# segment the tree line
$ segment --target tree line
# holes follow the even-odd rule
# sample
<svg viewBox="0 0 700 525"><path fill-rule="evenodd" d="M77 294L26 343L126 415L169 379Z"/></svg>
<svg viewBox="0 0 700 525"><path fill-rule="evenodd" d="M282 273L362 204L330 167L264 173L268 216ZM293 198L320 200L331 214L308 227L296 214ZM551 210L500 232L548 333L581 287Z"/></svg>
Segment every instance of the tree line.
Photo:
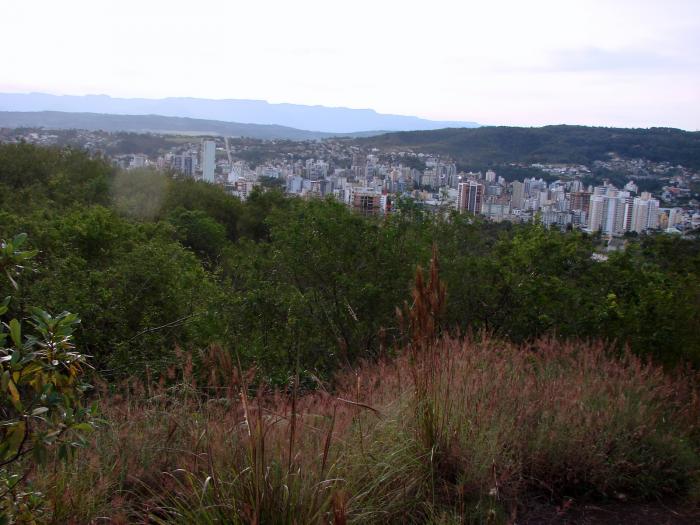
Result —
<svg viewBox="0 0 700 525"><path fill-rule="evenodd" d="M379 219L359 216L337 201L288 198L277 190L253 193L245 203L206 183L178 179L155 171L117 171L105 161L76 150L43 148L22 144L0 146L0 239L26 232L28 248L39 252L16 278L22 293L8 304L8 315L20 316L24 305L40 305L49 312L71 311L83 320L75 330L76 344L100 374L109 379L166 369L182 350L192 354L196 367L204 350L215 343L235 355L244 366L256 365L268 382L284 384L296 369L306 381L332 374L340 367L391 352L398 332L395 308L409 300L416 265L427 266L434 244L441 260L441 278L447 286L446 325L456 332L485 330L521 343L550 333L567 338L603 338L671 367L684 362L700 363L700 241L664 236L647 236L629 241L624 251L609 254L607 262L591 258L601 240L576 231L564 234L533 225L492 224L467 215L436 216L425 212L409 201L400 201L397 213ZM0 298L12 293L0 289Z"/></svg>

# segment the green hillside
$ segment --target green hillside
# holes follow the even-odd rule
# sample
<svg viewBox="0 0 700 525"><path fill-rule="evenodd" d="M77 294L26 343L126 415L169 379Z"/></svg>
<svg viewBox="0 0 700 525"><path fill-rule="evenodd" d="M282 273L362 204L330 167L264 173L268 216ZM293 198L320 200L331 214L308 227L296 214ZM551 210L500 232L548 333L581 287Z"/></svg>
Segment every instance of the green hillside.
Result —
<svg viewBox="0 0 700 525"><path fill-rule="evenodd" d="M385 149L411 149L417 152L437 153L451 156L464 165L483 166L514 162L519 163L576 163L589 164L594 161L607 159L611 153L630 158L641 158L656 162L668 162L674 165L678 164L695 169L700 169L700 132L691 132L667 128L632 129L574 126L561 125L536 128L502 127L484 127L471 129L453 128L439 130L392 133L365 139L359 139L359 143Z"/></svg>

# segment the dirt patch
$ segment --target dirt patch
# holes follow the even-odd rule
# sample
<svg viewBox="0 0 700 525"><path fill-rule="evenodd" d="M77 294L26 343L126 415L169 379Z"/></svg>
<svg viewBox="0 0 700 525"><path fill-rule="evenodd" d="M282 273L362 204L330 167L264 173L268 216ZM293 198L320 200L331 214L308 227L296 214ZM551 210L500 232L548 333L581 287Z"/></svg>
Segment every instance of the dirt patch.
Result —
<svg viewBox="0 0 700 525"><path fill-rule="evenodd" d="M661 503L640 504L622 503L607 503L598 505L564 505L559 507L552 505L539 505L528 508L514 521L518 525L661 525L700 525L700 508L676 503L667 504Z"/></svg>

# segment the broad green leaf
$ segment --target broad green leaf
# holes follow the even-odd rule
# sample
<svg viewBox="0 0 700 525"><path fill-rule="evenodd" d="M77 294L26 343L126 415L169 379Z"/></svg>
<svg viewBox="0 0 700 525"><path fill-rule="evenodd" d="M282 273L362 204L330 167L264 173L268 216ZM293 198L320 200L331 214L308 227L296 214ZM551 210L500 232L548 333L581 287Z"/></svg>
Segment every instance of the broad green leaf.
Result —
<svg viewBox="0 0 700 525"><path fill-rule="evenodd" d="M12 340L17 347L21 347L21 325L17 319L12 319L9 324L10 333Z"/></svg>
<svg viewBox="0 0 700 525"><path fill-rule="evenodd" d="M4 453L4 458L9 459L17 453L23 441L26 430L26 425L24 421L19 421L8 430L5 438L5 442L8 446Z"/></svg>
<svg viewBox="0 0 700 525"><path fill-rule="evenodd" d="M25 242L27 238L27 234L25 233L21 233L14 236L12 243L15 250L19 248Z"/></svg>
<svg viewBox="0 0 700 525"><path fill-rule="evenodd" d="M71 428L74 430L86 432L92 432L94 429L94 427L88 423L80 423L73 425Z"/></svg>

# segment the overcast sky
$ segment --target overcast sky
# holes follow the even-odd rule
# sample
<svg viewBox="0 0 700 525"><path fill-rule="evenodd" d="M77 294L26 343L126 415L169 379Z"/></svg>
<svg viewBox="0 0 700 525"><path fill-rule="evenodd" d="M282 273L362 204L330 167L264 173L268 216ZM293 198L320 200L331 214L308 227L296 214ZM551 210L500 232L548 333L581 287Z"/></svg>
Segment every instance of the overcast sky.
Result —
<svg viewBox="0 0 700 525"><path fill-rule="evenodd" d="M431 0L415 1L355 0L188 0L0 0L0 92L37 91L58 94L108 94L113 96L158 98L172 96L263 99L268 101L375 109L380 112L415 115L432 119L473 120L484 124L539 125L559 123L648 127L661 125L700 130L700 0Z"/></svg>

